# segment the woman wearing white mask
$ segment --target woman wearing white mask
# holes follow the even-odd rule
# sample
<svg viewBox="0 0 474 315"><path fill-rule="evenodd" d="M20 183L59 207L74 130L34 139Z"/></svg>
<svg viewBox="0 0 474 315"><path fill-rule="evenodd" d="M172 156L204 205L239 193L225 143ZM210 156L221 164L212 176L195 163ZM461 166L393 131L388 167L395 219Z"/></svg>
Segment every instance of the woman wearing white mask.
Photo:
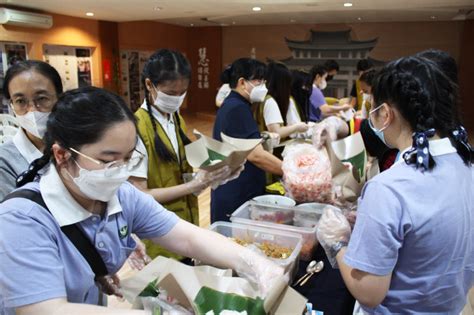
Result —
<svg viewBox="0 0 474 315"><path fill-rule="evenodd" d="M324 117L335 115L339 114L341 111L345 111L351 108L350 104L338 105L328 105L325 100L324 96L322 92L327 86L326 78L328 74L327 70L324 66L320 65L316 65L312 67L310 73L312 78L313 86L310 98L309 115L309 121L320 121Z"/></svg>
<svg viewBox="0 0 474 315"><path fill-rule="evenodd" d="M226 69L227 77L232 92L227 96L217 114L213 132L214 139L221 140L221 133L235 138L252 139L260 139L260 132L251 110L252 103L263 102L267 93L264 79L266 68L262 62L248 58L242 58L235 61L230 68ZM282 176L281 161L270 153L264 150L262 145L258 145L249 155L243 171L238 178L219 187L211 192L211 221L229 221L230 214L246 201L254 197L265 193L265 172Z"/></svg>
<svg viewBox="0 0 474 315"><path fill-rule="evenodd" d="M197 197L193 194L198 193L212 184L216 184L225 180L231 176L229 168L225 167L212 172L198 171L191 181L185 182L182 176L186 173L192 173L193 169L188 163L185 155L184 146L190 142L185 133L185 123L179 112L189 86L191 75L191 69L188 61L180 52L162 49L154 53L145 64L142 74L142 82L145 87L145 99L143 105L135 114L137 121L140 139L139 144L140 149L146 156L146 161L140 168L133 172L130 181L138 188L150 194L168 209L175 212L180 218L199 226L198 208ZM181 259L182 257L173 254L147 241L147 252L152 258L161 255Z"/></svg>
<svg viewBox="0 0 474 315"><path fill-rule="evenodd" d="M12 140L0 145L0 200L16 187L16 179L19 174L26 170L32 161L42 156L44 144L42 139L46 130L46 125L50 112L63 88L60 76L54 68L45 62L33 60L19 62L9 68L4 79L3 91L5 96L10 102L11 107L21 128Z"/></svg>
<svg viewBox="0 0 474 315"><path fill-rule="evenodd" d="M219 267L230 268L254 278L264 294L269 282L283 274L283 268L218 234L195 226L181 219L174 213L165 209L150 196L140 191L127 182L128 175L143 163L143 155L136 150L137 131L133 114L120 97L104 90L92 87L88 87L66 92L59 98L49 118L45 138L45 155L33 162L27 172L23 173L19 182L23 187L6 197L10 198L0 204L0 289L0 314L149 314L145 311L113 309L98 306L99 292L96 279L104 275L112 274L121 268L125 260L136 245L131 233L151 240L170 250ZM65 228L75 228L83 238L72 238ZM42 168L46 170L39 181L30 182ZM81 250L79 244L88 245L89 251Z"/></svg>

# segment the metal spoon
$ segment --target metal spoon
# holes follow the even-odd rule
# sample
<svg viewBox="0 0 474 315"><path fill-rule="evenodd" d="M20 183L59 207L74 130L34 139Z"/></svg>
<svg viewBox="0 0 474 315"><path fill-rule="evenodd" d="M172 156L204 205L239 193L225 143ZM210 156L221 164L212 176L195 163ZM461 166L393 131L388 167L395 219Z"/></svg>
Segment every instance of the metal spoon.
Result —
<svg viewBox="0 0 474 315"><path fill-rule="evenodd" d="M314 260L307 265L306 272L306 274L305 274L294 283L295 286L305 278L310 275L314 267L316 266L317 262Z"/></svg>
<svg viewBox="0 0 474 315"><path fill-rule="evenodd" d="M300 286L302 286L316 273L318 273L323 270L324 266L324 262L323 261L319 261L314 267L312 271L308 277L300 283Z"/></svg>

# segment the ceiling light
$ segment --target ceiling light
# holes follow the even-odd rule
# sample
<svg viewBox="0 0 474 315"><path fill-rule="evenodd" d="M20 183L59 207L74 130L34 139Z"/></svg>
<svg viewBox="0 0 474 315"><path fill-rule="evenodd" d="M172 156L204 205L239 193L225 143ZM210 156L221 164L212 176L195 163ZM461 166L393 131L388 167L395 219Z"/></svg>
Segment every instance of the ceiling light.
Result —
<svg viewBox="0 0 474 315"><path fill-rule="evenodd" d="M358 17L357 20L360 21L363 19L360 17Z"/></svg>
<svg viewBox="0 0 474 315"><path fill-rule="evenodd" d="M252 8L252 10L257 12L262 10L262 8L257 6L256 6Z"/></svg>
<svg viewBox="0 0 474 315"><path fill-rule="evenodd" d="M192 27L195 25L192 23L189 25Z"/></svg>
<svg viewBox="0 0 474 315"><path fill-rule="evenodd" d="M155 6L154 9L155 11L159 11L163 9L162 8L158 6Z"/></svg>
<svg viewBox="0 0 474 315"><path fill-rule="evenodd" d="M87 11L86 16L90 16L90 17L94 16L94 13L92 12L88 12Z"/></svg>
<svg viewBox="0 0 474 315"><path fill-rule="evenodd" d="M295 19L291 19L290 22L293 23L297 21Z"/></svg>
<svg viewBox="0 0 474 315"><path fill-rule="evenodd" d="M232 24L235 25L237 23L234 21L232 21Z"/></svg>
<svg viewBox="0 0 474 315"><path fill-rule="evenodd" d="M434 16L430 16L430 18L434 20L435 18L436 20L436 16L432 15Z"/></svg>
<svg viewBox="0 0 474 315"><path fill-rule="evenodd" d="M353 4L349 2L345 2L347 3L344 3L344 7L352 7L353 5Z"/></svg>

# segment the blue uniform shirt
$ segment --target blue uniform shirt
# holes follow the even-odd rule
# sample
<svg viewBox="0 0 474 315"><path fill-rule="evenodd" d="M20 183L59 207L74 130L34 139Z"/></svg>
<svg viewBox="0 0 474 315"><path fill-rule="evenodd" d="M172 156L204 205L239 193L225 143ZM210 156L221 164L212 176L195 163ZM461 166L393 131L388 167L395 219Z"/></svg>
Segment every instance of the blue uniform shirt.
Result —
<svg viewBox="0 0 474 315"><path fill-rule="evenodd" d="M459 314L465 305L467 293L474 283L474 169L465 165L448 139L430 141L430 151L434 158L436 165L433 170L422 172L400 160L389 169L369 181L364 188L359 201L357 219L344 260L351 267L376 275L385 275L392 273L390 288L384 301L376 309L363 308L368 314L410 314L424 312L443 314Z"/></svg>
<svg viewBox="0 0 474 315"><path fill-rule="evenodd" d="M0 205L0 314L14 314L14 308L55 298L67 297L68 302L94 304L98 304L99 292L94 282L94 274L87 262L59 227L76 223L95 246L102 258L110 274L116 273L121 267L128 256L135 248L136 244L129 234L134 233L141 238L151 238L163 236L169 232L178 221L178 217L165 209L150 196L141 192L127 182L120 187L115 197L109 202L104 216L95 215L82 208L69 193L60 179L55 167L51 166L39 182L26 184L24 188L40 191L51 213L30 200L18 198L10 199Z"/></svg>
<svg viewBox="0 0 474 315"><path fill-rule="evenodd" d="M230 214L246 201L256 196L264 194L266 181L265 176L265 172L247 160L244 170L237 179L220 186L216 189L211 191L211 222L220 221L229 221ZM216 118L213 131L213 138L222 141L220 133L236 138L251 139L256 139L260 138L260 133L256 121L254 120L249 102L238 93L232 91L227 97L218 112Z"/></svg>

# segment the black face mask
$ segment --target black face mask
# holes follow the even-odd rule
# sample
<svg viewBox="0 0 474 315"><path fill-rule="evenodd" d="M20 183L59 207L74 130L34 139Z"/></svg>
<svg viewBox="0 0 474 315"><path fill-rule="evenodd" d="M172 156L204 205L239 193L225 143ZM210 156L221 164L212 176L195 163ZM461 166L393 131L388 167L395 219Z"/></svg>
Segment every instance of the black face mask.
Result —
<svg viewBox="0 0 474 315"><path fill-rule="evenodd" d="M326 80L327 81L331 81L332 80L334 76L332 75L327 75Z"/></svg>

